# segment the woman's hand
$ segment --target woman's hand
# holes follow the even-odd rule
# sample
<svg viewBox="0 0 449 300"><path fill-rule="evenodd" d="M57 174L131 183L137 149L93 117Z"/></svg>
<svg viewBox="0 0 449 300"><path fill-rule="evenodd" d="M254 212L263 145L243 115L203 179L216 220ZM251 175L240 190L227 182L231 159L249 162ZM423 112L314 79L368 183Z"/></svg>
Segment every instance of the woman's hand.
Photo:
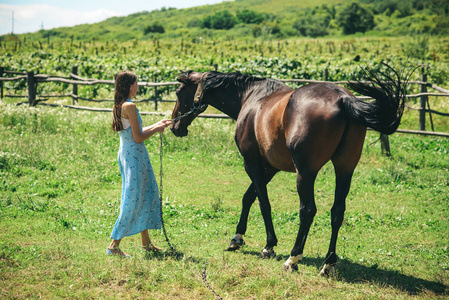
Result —
<svg viewBox="0 0 449 300"><path fill-rule="evenodd" d="M122 107L123 112L122 116L129 119L132 131L134 141L137 143L141 143L150 137L154 134L158 132L163 132L166 127L170 126L174 122L171 120L162 120L150 126L146 127L141 130L138 120L138 116L135 104L131 102L125 102Z"/></svg>
<svg viewBox="0 0 449 300"><path fill-rule="evenodd" d="M166 127L171 126L169 125L173 124L173 121L169 119L165 119L158 122L153 125L156 132L162 132L164 131Z"/></svg>

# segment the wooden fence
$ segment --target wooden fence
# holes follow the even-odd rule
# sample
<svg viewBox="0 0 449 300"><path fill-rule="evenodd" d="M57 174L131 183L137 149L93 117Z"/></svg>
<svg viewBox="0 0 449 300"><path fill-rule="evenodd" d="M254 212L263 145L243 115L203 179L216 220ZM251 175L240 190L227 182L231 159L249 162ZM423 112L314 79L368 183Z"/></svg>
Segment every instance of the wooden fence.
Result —
<svg viewBox="0 0 449 300"><path fill-rule="evenodd" d="M78 76L78 69L75 65L68 77L55 76L40 74L36 74L33 72L16 72L4 70L4 67L0 67L0 87L1 99L8 97L11 98L28 98L28 104L31 106L39 105L56 106L62 106L70 108L103 112L111 112L110 108L97 108L78 106L78 100L99 102L106 101L114 102L112 99L93 99L80 97L78 94L78 86L83 85L113 85L115 81L111 80L87 79ZM409 130L399 129L398 132L414 134L432 135L436 136L449 137L449 133L435 132L433 126L432 114L437 114L443 116L448 117L449 113L440 112L430 109L429 96L440 96L449 97L449 91L434 84L427 82L427 75L424 68L422 68L421 81L410 81L409 84L416 84L421 86L420 94L407 95L407 98L420 98L420 108L406 107L409 109L415 110L419 112L419 130ZM38 84L47 82L56 82L70 84L73 86L71 95L37 95L37 89ZM154 91L152 98L137 100L135 102L153 101L156 112L158 107L158 103L167 102L175 102L175 100L167 100L159 99L158 87L165 86L175 86L180 84L177 82L157 82L157 78L155 75L154 82L138 82L139 86L153 87ZM28 96L4 95L4 81L17 81L20 80L27 80ZM299 79L280 79L286 83L298 83L300 84L322 82L328 82L328 74L325 69L324 76L324 81ZM72 98L73 105L63 105L41 102L51 97L64 98ZM381 135L382 150L386 155L390 154L389 142L387 136ZM212 118L228 118L228 116L221 114L203 114L199 117ZM429 116L432 131L426 131L426 112ZM348 83L345 81L335 81L332 83L343 84ZM142 112L142 114L159 114L161 113L155 112ZM19 75L15 77L4 77L4 75ZM360 99L369 99L369 97L357 97ZM436 92L428 92L428 88L432 89ZM38 96L42 99L37 99Z"/></svg>

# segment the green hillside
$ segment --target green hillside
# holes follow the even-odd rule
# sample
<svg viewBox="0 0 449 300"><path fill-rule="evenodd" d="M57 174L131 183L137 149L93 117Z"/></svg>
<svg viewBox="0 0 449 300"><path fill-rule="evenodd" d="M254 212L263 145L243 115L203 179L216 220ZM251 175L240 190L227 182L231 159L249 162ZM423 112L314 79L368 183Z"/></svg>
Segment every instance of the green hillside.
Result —
<svg viewBox="0 0 449 300"><path fill-rule="evenodd" d="M374 36L390 36L423 34L449 36L449 1L445 0L337 0L285 0L281 1L267 0L235 0L212 5L201 6L186 9L164 8L150 12L144 11L124 17L114 17L98 23L46 30L18 36L18 40L35 41L44 39L48 40L95 41L117 41L167 39L179 39L190 40L199 39L230 40L243 38L280 39L301 36L317 37L326 36L339 36L353 33Z"/></svg>

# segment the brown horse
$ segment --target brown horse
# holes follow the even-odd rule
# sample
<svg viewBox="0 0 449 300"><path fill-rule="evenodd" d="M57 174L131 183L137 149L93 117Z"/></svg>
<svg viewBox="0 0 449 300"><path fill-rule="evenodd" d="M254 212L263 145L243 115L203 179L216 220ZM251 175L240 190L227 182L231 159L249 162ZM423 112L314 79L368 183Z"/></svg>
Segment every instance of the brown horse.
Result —
<svg viewBox="0 0 449 300"><path fill-rule="evenodd" d="M333 163L336 175L335 199L331 212L332 233L329 248L321 274L330 275L334 273L334 266L337 261L336 248L337 237L344 218L345 204L354 170L360 158L368 126L384 134L391 134L398 128L404 107L406 82L402 82L401 75L386 64L386 70L382 71L365 70L368 81L349 82L350 88L361 94L375 99L369 102L359 100L346 88L330 83L321 83L309 84L293 90L280 81L249 76L238 73L227 73L212 72L202 73L190 71L182 73L178 80L181 84L176 93L178 99L172 115L174 122L170 130L177 136L185 136L189 133L187 127L209 104L236 120L235 139L238 148L244 159L244 167L252 182L243 197L241 215L236 231L228 250L235 250L244 244L243 237L247 228L247 221L250 208L257 196L265 225L267 237L266 245L261 254L262 258L275 256L273 248L277 243L266 186L278 171L297 172L297 189L300 199L300 225L296 240L289 258L284 264L284 268L288 270L297 269L297 263L303 258L303 250L310 227L317 210L314 195L314 183L319 171L330 159ZM382 75L388 81L380 81L378 74Z"/></svg>

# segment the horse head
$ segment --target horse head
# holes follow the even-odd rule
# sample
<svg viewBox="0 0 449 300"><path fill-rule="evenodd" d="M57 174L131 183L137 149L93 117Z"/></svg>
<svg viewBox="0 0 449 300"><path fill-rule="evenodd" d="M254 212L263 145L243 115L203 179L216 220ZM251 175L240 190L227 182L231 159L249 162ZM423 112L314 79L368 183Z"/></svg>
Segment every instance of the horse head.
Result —
<svg viewBox="0 0 449 300"><path fill-rule="evenodd" d="M181 75L176 79L181 83L176 92L177 97L177 101L172 113L172 118L174 122L170 129L176 136L181 137L188 135L188 127L197 116L208 107L205 105L200 105L200 99L202 96L202 85L204 81L204 73L196 72L190 70L181 73Z"/></svg>

